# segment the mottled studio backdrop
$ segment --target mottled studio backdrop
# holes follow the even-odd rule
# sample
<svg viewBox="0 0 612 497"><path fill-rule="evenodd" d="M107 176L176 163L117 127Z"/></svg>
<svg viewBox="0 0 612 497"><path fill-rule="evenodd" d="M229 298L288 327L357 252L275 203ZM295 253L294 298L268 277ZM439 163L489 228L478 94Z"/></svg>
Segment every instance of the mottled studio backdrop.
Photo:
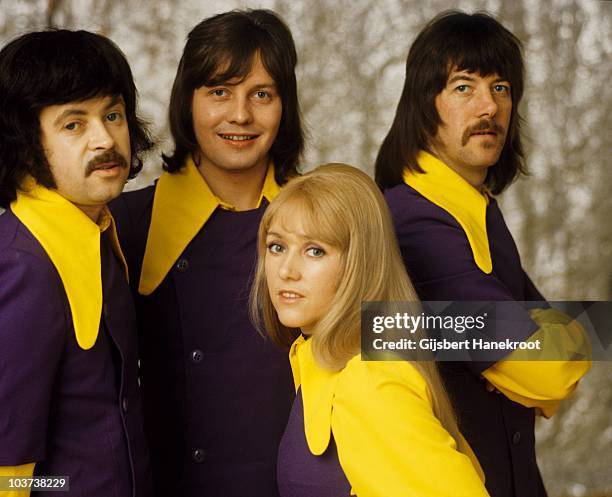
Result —
<svg viewBox="0 0 612 497"><path fill-rule="evenodd" d="M525 268L550 300L612 300L612 172L611 155L612 105L612 1L466 0L462 1L374 0L273 0L253 2L190 0L0 0L0 45L26 31L51 26L90 29L109 36L124 50L131 64L140 93L142 113L149 119L161 148L151 156L143 174L127 186L131 189L148 185L160 172L159 150L169 147L165 108L183 44L190 28L204 17L237 7L266 7L281 13L293 32L299 54L298 81L303 114L309 130L308 148L303 163L304 170L328 161L348 162L371 173L377 148L390 125L402 87L405 57L412 40L426 21L444 9L486 10L494 14L524 42L528 76L521 112L526 121L528 164L533 175L516 183L501 199L508 223L517 240ZM580 385L578 392L553 419L539 422L537 435L540 465L551 497L612 495L612 363L598 363Z"/></svg>

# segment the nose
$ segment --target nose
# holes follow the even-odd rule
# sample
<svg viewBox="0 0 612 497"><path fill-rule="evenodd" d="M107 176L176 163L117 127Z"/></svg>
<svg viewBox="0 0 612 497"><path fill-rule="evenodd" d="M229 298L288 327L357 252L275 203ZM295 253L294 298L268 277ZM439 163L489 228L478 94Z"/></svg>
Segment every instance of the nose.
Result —
<svg viewBox="0 0 612 497"><path fill-rule="evenodd" d="M478 113L479 117L487 117L492 118L496 115L498 108L498 104L496 100L494 95L490 89L486 89L481 91L479 100L478 101Z"/></svg>
<svg viewBox="0 0 612 497"><path fill-rule="evenodd" d="M109 132L105 125L103 121L94 121L89 124L90 130L89 146L91 150L106 150L111 149L114 145L114 140L112 136Z"/></svg>
<svg viewBox="0 0 612 497"><path fill-rule="evenodd" d="M246 95L236 95L234 99L232 99L231 106L229 113L228 120L230 123L237 124L241 125L248 124L252 121L252 112L251 108L250 103Z"/></svg>
<svg viewBox="0 0 612 497"><path fill-rule="evenodd" d="M279 277L283 280L299 280L301 276L299 265L299 255L294 253L289 252L283 259L279 267Z"/></svg>

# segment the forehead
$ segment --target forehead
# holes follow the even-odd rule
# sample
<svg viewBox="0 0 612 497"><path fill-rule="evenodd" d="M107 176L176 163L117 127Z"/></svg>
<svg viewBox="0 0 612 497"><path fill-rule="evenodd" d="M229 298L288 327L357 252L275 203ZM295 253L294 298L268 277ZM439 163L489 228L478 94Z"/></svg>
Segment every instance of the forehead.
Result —
<svg viewBox="0 0 612 497"><path fill-rule="evenodd" d="M259 52L254 52L249 59L240 60L227 57L221 60L206 86L212 86L219 83L235 85L248 81L257 84L276 85L275 80L265 67Z"/></svg>
<svg viewBox="0 0 612 497"><path fill-rule="evenodd" d="M506 80L496 71L489 73L484 74L477 70L475 71L468 69L462 69L456 66L449 70L447 78L447 84L453 81L461 79L471 80L504 81Z"/></svg>
<svg viewBox="0 0 612 497"><path fill-rule="evenodd" d="M106 96L98 96L87 99L52 105L43 108L40 114L41 120L44 116L61 115L71 113L78 114L95 113L107 110L112 107L125 105L123 97L121 95L115 96L110 95Z"/></svg>
<svg viewBox="0 0 612 497"><path fill-rule="evenodd" d="M287 235L302 238L313 238L313 224L310 213L304 206L289 201L281 205L271 218L267 233L273 232L278 235L285 236Z"/></svg>
<svg viewBox="0 0 612 497"><path fill-rule="evenodd" d="M510 76L512 72L503 59L496 61L480 57L476 54L464 54L463 56L455 57L449 57L446 66L446 83L460 75L465 75L473 78L497 80L504 81L512 83Z"/></svg>

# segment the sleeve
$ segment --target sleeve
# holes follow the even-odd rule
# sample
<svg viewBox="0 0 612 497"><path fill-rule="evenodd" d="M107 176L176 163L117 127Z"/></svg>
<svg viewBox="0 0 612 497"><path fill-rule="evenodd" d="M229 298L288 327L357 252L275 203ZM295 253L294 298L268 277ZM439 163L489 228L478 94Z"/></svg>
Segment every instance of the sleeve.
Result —
<svg viewBox="0 0 612 497"><path fill-rule="evenodd" d="M570 395L575 389L580 378L591 368L589 340L583 327L576 321L555 309L533 309L529 314L539 327L528 341L540 340L542 349L547 358L554 357L560 360L529 360L530 350L515 350L506 359L495 364L483 372L483 376L496 388L510 399L524 406L538 408L545 417L551 417L558 409L561 401Z"/></svg>
<svg viewBox="0 0 612 497"><path fill-rule="evenodd" d="M28 478L33 476L35 463L26 464L17 466L0 466L0 476L17 477L21 477ZM20 489L13 491L2 491L2 497L30 497L30 489Z"/></svg>
<svg viewBox="0 0 612 497"><path fill-rule="evenodd" d="M494 274L486 274L476 266L468 240L463 230L451 216L442 211L429 211L430 207L428 202L424 207L415 199L412 210L408 206L396 207L392 211L395 226L403 261L421 300L430 301L512 302L516 300L509 288ZM493 334L488 338L501 342L507 339L511 341L525 341L539 328L522 305L507 305L496 309L496 318L492 324ZM503 359L509 352L502 350L488 352L486 360L468 362L466 365L474 374L479 375L497 361Z"/></svg>
<svg viewBox="0 0 612 497"><path fill-rule="evenodd" d="M50 263L24 251L8 249L0 253L0 363L0 466L17 466L45 459L47 426L54 381L63 346L66 322L66 305L62 296L59 279Z"/></svg>
<svg viewBox="0 0 612 497"><path fill-rule="evenodd" d="M429 212L426 201L420 202L413 199L411 203L412 209L391 200L390 205L404 263L422 300L515 301L514 297L509 288L493 274L486 274L479 270L473 260L471 249L462 228L448 215L438 212ZM497 362L471 362L466 365L476 374L481 374L496 388L508 398L525 406L539 408L544 415L549 417L558 409L561 400L569 395L575 389L578 379L590 369L590 361L532 361L526 360L527 351L516 351L509 355L502 355ZM500 341L507 339L514 341L541 340L545 349L571 351L588 356L588 341L582 327L550 308L529 277L519 265L524 281L524 295L526 301L534 301L529 312L520 306L503 306L495 324L495 337Z"/></svg>
<svg viewBox="0 0 612 497"><path fill-rule="evenodd" d="M406 495L418 495L424 497L462 496L477 497L489 495L468 456L457 451L455 442L433 413L427 387L423 378L408 362L362 362L357 358L349 362L339 380L332 409L332 432L336 442L340 463L352 487L353 494L362 497L382 497Z"/></svg>

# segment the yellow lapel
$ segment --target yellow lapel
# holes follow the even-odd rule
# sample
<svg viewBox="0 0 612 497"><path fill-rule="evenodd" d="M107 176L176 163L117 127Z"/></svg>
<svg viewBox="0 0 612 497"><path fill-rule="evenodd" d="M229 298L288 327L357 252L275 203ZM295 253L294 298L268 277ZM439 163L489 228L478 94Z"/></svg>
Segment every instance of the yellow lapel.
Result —
<svg viewBox="0 0 612 497"><path fill-rule="evenodd" d="M290 359L296 390L300 387L304 406L304 427L307 443L312 454L319 455L324 453L330 441L331 429L332 404L340 371L329 371L322 368L316 363L311 350L311 341L299 336L290 349Z"/></svg>
<svg viewBox="0 0 612 497"><path fill-rule="evenodd" d="M275 176L275 171L274 167L271 162L267 170L266 176L262 190L258 202L257 206L258 208L261 204L264 197L270 202L279 194L280 190L280 186L276 183Z"/></svg>
<svg viewBox="0 0 612 497"><path fill-rule="evenodd" d="M80 347L85 350L90 349L95 344L99 330L103 300L101 266L100 244L101 228L77 207L57 193L37 184L33 178L29 177L23 182L22 189L17 191L17 198L11 205L11 210L28 229L43 247L59 274L69 302L77 341ZM113 249L123 264L124 272L127 278L127 267L118 243L114 222L110 213L104 212L110 232Z"/></svg>
<svg viewBox="0 0 612 497"><path fill-rule="evenodd" d="M421 150L417 159L419 166L424 170L426 174L416 173L406 169L404 173L404 181L427 199L447 212L457 221L466 234L477 266L485 273L489 274L492 270L492 262L486 226L486 210L488 202L486 195L481 194L458 174L434 156Z"/></svg>
<svg viewBox="0 0 612 497"><path fill-rule="evenodd" d="M158 181L154 196L151 221L143 261L139 289L140 294L149 295L159 286L181 254L205 224L218 206L232 210L232 206L222 203L213 193L197 169L191 156L186 160L186 166L179 171L171 174L166 172L162 174ZM258 206L264 197L270 202L277 194L280 189L274 178L274 167L270 164L267 171Z"/></svg>

